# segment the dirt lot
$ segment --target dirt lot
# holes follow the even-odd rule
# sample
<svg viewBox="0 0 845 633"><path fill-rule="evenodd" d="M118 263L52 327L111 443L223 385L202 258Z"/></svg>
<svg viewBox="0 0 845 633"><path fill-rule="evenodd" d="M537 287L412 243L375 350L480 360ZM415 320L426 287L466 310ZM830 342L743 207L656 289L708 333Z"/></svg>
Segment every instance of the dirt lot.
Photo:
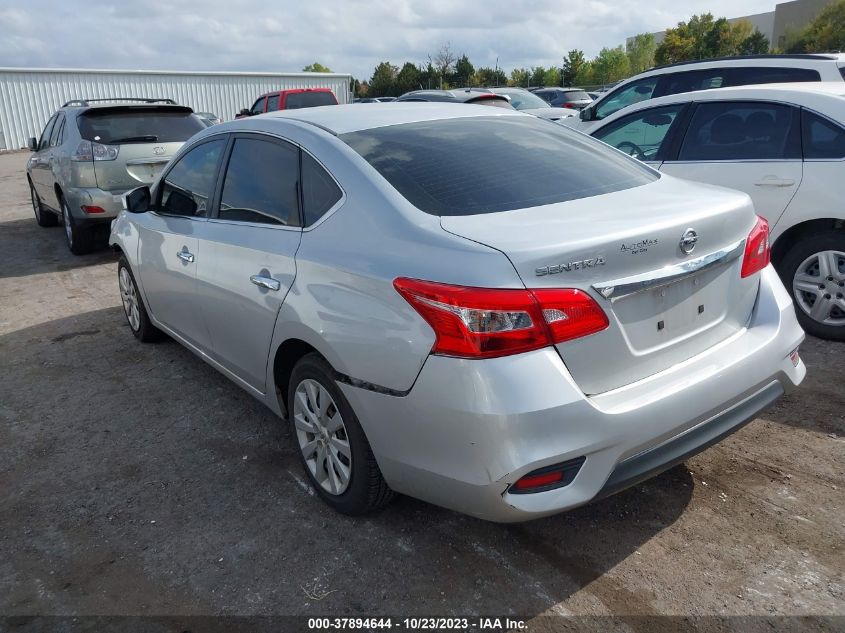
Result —
<svg viewBox="0 0 845 633"><path fill-rule="evenodd" d="M731 438L654 480L606 500L557 517L515 526L492 525L404 497L374 516L354 520L335 514L309 492L284 426L251 397L173 342L142 346L132 337L119 306L115 259L108 250L78 258L66 251L61 228L41 229L34 222L24 171L27 153L0 154L0 615L390 615L513 614L528 618L551 614L704 615L845 615L845 345L809 339L801 350L810 372L802 388ZM829 620L812 624L826 629L845 620Z"/></svg>

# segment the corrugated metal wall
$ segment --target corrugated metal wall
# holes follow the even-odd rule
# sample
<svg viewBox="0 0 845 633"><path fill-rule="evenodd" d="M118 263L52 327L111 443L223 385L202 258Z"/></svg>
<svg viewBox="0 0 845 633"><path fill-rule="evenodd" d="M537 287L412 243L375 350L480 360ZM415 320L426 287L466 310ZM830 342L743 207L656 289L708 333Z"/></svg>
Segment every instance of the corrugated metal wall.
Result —
<svg viewBox="0 0 845 633"><path fill-rule="evenodd" d="M241 108L250 107L259 94L280 89L324 87L332 89L341 104L350 102L349 85L350 75L343 74L293 73L256 73L41 69L0 68L0 149L15 149L27 146L29 137L38 136L51 115L67 101L78 98L145 97L171 98L198 111L214 112L225 120L231 120Z"/></svg>

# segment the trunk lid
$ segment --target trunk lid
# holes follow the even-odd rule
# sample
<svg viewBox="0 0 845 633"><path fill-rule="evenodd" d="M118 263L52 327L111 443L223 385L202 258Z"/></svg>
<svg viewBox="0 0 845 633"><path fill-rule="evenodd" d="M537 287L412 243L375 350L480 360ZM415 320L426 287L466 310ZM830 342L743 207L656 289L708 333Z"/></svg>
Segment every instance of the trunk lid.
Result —
<svg viewBox="0 0 845 633"><path fill-rule="evenodd" d="M150 184L160 175L168 161L179 149L187 139L206 128L201 119L193 114L192 109L182 106L150 103L146 104L96 106L85 111L77 118L81 137L95 145L93 163L97 186L105 191L120 192L145 184Z"/></svg>
<svg viewBox="0 0 845 633"><path fill-rule="evenodd" d="M593 296L608 316L610 326L601 332L556 346L578 386L587 394L601 393L640 380L690 358L746 327L757 296L759 275L740 278L744 241L757 220L750 200L746 195L716 187L694 184L664 176L651 184L604 195L545 206L481 215L440 217L443 229L504 252L527 288L579 288ZM696 232L697 241L689 254L682 250L681 241L690 228Z"/></svg>

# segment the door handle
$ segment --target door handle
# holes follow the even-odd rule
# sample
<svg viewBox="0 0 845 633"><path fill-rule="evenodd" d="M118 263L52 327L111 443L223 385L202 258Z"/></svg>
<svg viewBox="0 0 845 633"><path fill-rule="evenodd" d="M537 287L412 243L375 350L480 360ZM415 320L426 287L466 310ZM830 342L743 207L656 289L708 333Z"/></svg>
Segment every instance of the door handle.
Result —
<svg viewBox="0 0 845 633"><path fill-rule="evenodd" d="M789 179L783 179L775 177L767 177L762 180L754 183L756 187L757 186L778 187L788 187L794 185L795 180Z"/></svg>
<svg viewBox="0 0 845 633"><path fill-rule="evenodd" d="M183 261L188 263L192 263L196 260L193 254L185 250L177 252L177 257Z"/></svg>
<svg viewBox="0 0 845 633"><path fill-rule="evenodd" d="M260 275L252 275L249 280L254 284L260 287L275 291L280 290L281 285L279 281L271 277Z"/></svg>

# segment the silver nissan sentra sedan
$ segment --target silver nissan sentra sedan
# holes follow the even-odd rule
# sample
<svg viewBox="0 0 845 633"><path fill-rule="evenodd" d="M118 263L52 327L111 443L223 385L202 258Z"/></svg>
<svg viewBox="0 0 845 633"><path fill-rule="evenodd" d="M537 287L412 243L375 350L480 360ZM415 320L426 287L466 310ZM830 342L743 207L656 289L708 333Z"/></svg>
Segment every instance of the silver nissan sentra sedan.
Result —
<svg viewBox="0 0 845 633"><path fill-rule="evenodd" d="M119 253L118 281L129 327L142 342L168 334L288 420L309 481L325 503L346 514L360 514L387 503L395 491L492 521L521 521L562 511L611 494L673 466L736 430L801 382L806 369L797 352L803 337L786 291L769 263L768 227L744 193L672 179L584 135L519 112L460 104L394 104L313 108L247 118L207 128L187 142L154 185L125 194L125 209L113 223L110 242Z"/></svg>

